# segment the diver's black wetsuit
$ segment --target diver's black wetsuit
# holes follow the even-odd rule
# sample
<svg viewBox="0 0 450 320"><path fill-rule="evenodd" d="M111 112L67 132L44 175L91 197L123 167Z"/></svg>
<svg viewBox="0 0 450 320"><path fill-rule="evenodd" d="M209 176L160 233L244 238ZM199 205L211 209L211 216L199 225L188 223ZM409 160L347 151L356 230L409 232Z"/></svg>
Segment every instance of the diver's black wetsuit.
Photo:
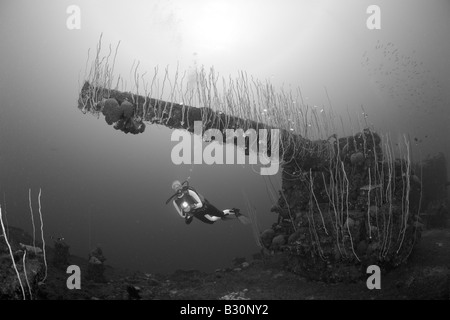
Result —
<svg viewBox="0 0 450 320"><path fill-rule="evenodd" d="M185 220L186 224L190 224L193 220L194 217L205 223L210 224L212 224L216 221L212 221L205 217L206 214L217 217L224 218L225 214L220 210L215 207L206 199L204 199L202 207L198 209L192 210L194 211L187 215L186 216Z"/></svg>

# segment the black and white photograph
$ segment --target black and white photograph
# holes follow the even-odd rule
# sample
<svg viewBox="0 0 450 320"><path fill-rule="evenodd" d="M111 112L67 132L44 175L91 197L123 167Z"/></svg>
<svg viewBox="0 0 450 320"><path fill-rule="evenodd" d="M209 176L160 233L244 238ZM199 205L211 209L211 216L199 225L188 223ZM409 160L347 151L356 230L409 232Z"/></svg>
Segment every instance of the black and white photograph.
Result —
<svg viewBox="0 0 450 320"><path fill-rule="evenodd" d="M277 317L282 307L274 301L290 301L285 308L303 308L308 300L450 300L450 1L446 0L239 0L38 0L3 0L0 9L0 300L172 300L163 308L179 318L246 316Z"/></svg>

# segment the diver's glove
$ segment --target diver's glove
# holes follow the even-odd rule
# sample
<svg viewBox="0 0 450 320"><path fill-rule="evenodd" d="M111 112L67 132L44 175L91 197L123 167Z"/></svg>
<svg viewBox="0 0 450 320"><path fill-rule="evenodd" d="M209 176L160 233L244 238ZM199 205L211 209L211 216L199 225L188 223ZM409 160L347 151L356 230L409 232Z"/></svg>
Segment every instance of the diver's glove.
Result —
<svg viewBox="0 0 450 320"><path fill-rule="evenodd" d="M188 214L189 215L186 215L185 219L185 223L188 224L190 224L193 220L193 216L192 216Z"/></svg>

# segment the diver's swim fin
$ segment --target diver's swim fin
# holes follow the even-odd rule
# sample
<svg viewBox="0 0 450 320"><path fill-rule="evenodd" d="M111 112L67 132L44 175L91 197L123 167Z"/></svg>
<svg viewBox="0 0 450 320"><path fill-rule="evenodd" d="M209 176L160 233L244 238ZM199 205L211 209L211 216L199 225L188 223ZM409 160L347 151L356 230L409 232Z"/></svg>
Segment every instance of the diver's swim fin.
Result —
<svg viewBox="0 0 450 320"><path fill-rule="evenodd" d="M238 213L240 214L236 214L236 217L242 224L247 225L251 224L251 220L247 217L242 214Z"/></svg>
<svg viewBox="0 0 450 320"><path fill-rule="evenodd" d="M243 224L246 225L251 224L251 220L247 217L242 214L238 208L234 208L230 210L228 211L230 211L229 215L234 214L237 219Z"/></svg>

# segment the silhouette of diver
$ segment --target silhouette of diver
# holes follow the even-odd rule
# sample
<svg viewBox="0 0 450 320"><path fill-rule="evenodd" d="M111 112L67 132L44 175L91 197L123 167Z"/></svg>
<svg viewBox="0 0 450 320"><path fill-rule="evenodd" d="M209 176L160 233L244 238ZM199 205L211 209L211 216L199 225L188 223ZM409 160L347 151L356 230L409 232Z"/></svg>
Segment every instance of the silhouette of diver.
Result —
<svg viewBox="0 0 450 320"><path fill-rule="evenodd" d="M194 217L203 222L208 224L212 224L219 220L225 220L234 215L242 224L249 224L250 220L242 214L241 214L239 209L235 208L231 209L220 210L215 207L206 199L193 188L189 186L188 181L181 183L177 180L172 183L172 189L176 192L166 202L167 205L171 200L180 217L185 219L185 224L190 224L193 220Z"/></svg>

